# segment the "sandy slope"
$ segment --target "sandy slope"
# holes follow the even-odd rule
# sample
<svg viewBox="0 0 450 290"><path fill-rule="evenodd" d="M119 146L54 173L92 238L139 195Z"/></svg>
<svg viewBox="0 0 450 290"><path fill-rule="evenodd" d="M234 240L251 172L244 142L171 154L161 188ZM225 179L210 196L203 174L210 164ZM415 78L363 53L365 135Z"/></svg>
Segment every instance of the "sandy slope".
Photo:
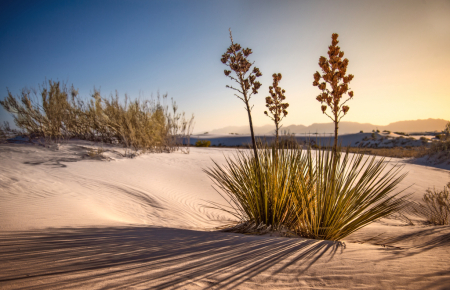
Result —
<svg viewBox="0 0 450 290"><path fill-rule="evenodd" d="M222 163L225 155L231 154L234 149L192 149L189 155L179 153L143 155L133 159L123 158L111 147L105 154L113 161L98 161L85 156L89 142L74 142L60 146L60 150L50 150L39 146L10 144L0 146L0 289L49 289L53 288L108 289L301 289L450 289L450 228L446 226L435 227L424 225L420 218L414 218L414 227L394 218L381 220L348 237L343 244L303 239L294 239L211 232L214 227L229 221L232 217L217 210L205 207L207 201L224 202L201 169L212 165L211 158ZM413 192L412 199L419 201L426 187L443 187L450 179L450 171L392 159L391 163L402 162L409 174L399 188L413 184L406 192Z"/></svg>

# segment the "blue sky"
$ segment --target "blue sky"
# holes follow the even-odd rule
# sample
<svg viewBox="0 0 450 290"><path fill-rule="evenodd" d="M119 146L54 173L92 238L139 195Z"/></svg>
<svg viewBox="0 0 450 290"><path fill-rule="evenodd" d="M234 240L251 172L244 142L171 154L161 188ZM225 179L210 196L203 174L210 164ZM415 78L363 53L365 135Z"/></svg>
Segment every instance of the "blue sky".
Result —
<svg viewBox="0 0 450 290"><path fill-rule="evenodd" d="M37 87L46 79L64 81L78 88L81 96L87 98L96 86L105 97L116 90L123 96L150 98L158 92L167 93L177 101L181 110L196 117L196 131L206 131L230 125L248 125L242 102L233 96L233 92L224 86L231 83L223 74L225 67L219 59L229 45L228 28L232 28L234 40L242 45L253 49L252 59L262 72L260 93L251 100L255 125L263 125L272 122L263 114L265 101L273 72L284 74L279 86L285 89L287 100L290 104L288 117L284 120L284 125L320 123L329 121L321 112L315 97L319 92L312 84L314 72L319 69L317 63L320 56L325 55L333 32L339 33L340 45L350 62L348 72L356 75L350 87L356 92L347 116L342 120L383 125L391 122L409 119L439 118L448 119L450 71L450 1L113 1L0 1L0 100L7 96L7 87L15 95L24 87ZM1 107L0 121L13 120Z"/></svg>

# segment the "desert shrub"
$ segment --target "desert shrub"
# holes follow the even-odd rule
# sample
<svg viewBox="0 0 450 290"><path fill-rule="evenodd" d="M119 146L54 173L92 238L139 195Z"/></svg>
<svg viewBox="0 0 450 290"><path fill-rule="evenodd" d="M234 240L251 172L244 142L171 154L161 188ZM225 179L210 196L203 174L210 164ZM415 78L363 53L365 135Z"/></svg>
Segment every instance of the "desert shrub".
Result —
<svg viewBox="0 0 450 290"><path fill-rule="evenodd" d="M362 129L359 133L364 133Z"/></svg>
<svg viewBox="0 0 450 290"><path fill-rule="evenodd" d="M103 153L106 151L102 148L90 148L87 153L89 157L94 158L104 158Z"/></svg>
<svg viewBox="0 0 450 290"><path fill-rule="evenodd" d="M68 135L68 127L67 125L70 121L68 111L70 110L69 93L74 97L78 94L73 88L69 91L65 85L58 82L49 81L49 88L45 83L41 88L40 97L38 97L37 91L24 88L19 96L14 97L8 89L8 95L0 104L9 112L14 114L14 122L20 128L39 137L48 137L54 139L59 139Z"/></svg>
<svg viewBox="0 0 450 290"><path fill-rule="evenodd" d="M299 146L299 144L294 136L281 136L277 146L282 149L291 149L298 148ZM276 145L275 143L274 145Z"/></svg>
<svg viewBox="0 0 450 290"><path fill-rule="evenodd" d="M195 144L196 147L209 147L211 145L211 141L207 140L197 140Z"/></svg>
<svg viewBox="0 0 450 290"><path fill-rule="evenodd" d="M419 215L425 217L429 223L436 225L448 225L450 221L450 194L449 196L450 183L448 183L442 191L437 191L433 187L433 190L427 189L423 197L422 203L418 204L414 207L414 211Z"/></svg>
<svg viewBox="0 0 450 290"><path fill-rule="evenodd" d="M227 158L225 166L219 166L216 162L212 168L205 170L230 204L230 208L216 207L233 214L242 221L275 229L283 226L304 237L319 239L339 240L372 222L399 210L403 205L404 198L397 198L399 193L391 194L399 182L404 178L405 174L397 175L402 168L397 166L387 169L384 160L367 157L360 153L354 154L336 152L338 158L333 158L333 151L324 148L316 151L308 150L285 150L270 148L260 149L260 168L251 153L240 150L234 158ZM262 174L262 185L258 176L259 170Z"/></svg>
<svg viewBox="0 0 450 290"><path fill-rule="evenodd" d="M407 134L403 132L394 132L395 134L403 136L407 136Z"/></svg>
<svg viewBox="0 0 450 290"><path fill-rule="evenodd" d="M6 142L7 138L8 140L7 132L8 131L4 130L3 126L0 126L0 143L2 143Z"/></svg>
<svg viewBox="0 0 450 290"><path fill-rule="evenodd" d="M100 92L95 90L90 100L86 101L78 97L78 92L73 87L69 88L64 84L51 81L40 88L40 95L34 90L23 89L21 95L13 96L9 91L6 99L0 103L7 111L13 114L15 124L29 135L56 140L74 138L111 143L117 141L126 147L136 150L159 152L165 151L170 152L180 149L184 141L188 139L193 128L193 117L187 118L184 113L179 113L177 104L172 100L171 108L166 104L167 94L163 95L161 100L159 93L156 100L130 100L126 95L124 103L120 101L118 94L105 98L101 97ZM187 152L188 148L183 149Z"/></svg>
<svg viewBox="0 0 450 290"><path fill-rule="evenodd" d="M373 132L371 135L372 138L375 139L376 139L376 134Z"/></svg>
<svg viewBox="0 0 450 290"><path fill-rule="evenodd" d="M433 159L438 162L441 161L445 161L449 159L450 157L450 140L445 140L447 141L433 141L430 146L427 153L428 153L429 157Z"/></svg>

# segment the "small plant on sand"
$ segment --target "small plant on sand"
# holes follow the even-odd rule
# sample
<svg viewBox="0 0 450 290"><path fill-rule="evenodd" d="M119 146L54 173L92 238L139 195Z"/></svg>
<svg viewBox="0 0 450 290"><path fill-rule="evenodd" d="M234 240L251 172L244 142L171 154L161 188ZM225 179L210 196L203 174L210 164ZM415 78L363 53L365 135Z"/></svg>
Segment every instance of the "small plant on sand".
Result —
<svg viewBox="0 0 450 290"><path fill-rule="evenodd" d="M225 75L238 84L237 88L227 85L226 87L239 92L235 96L242 100L245 104L245 106L248 116L251 135L254 154L258 161L257 155L258 156L252 121L250 101L252 95L257 94L261 84L256 78L262 76L259 68L255 67L251 70L253 63L248 60L248 58L253 51L249 48L243 49L238 43L234 43L231 31L231 29L229 29L231 44L227 51L222 55L221 62L231 69L229 70L224 70Z"/></svg>
<svg viewBox="0 0 450 290"><path fill-rule="evenodd" d="M450 221L450 183L448 183L442 191L436 191L436 189L427 189L424 195L422 200L423 202L414 206L414 212L420 216L425 217L429 223L436 225L448 225Z"/></svg>
<svg viewBox="0 0 450 290"><path fill-rule="evenodd" d="M319 65L322 71L322 74L317 71L314 75L314 79L313 86L317 86L323 92L315 98L322 104L321 108L322 112L330 118L334 123L335 138L334 139L333 151L336 152L338 144L338 125L341 119L346 115L350 108L346 104L354 95L353 91L349 91L349 85L354 77L352 74L346 75L349 60L347 58L343 59L344 53L337 44L339 43L338 38L338 34L334 33L332 35L332 42L329 47L328 58L321 56L319 59ZM349 98L341 103L344 94L348 94ZM326 112L328 106L331 110L331 115Z"/></svg>
<svg viewBox="0 0 450 290"><path fill-rule="evenodd" d="M448 122L445 127L443 132L446 138L444 139L449 139L450 137L450 122Z"/></svg>
<svg viewBox="0 0 450 290"><path fill-rule="evenodd" d="M289 107L289 103L282 103L286 98L284 94L285 90L280 88L278 84L282 77L282 76L279 72L278 74L272 74L273 80L273 85L269 86L269 90L270 96L266 97L266 106L270 112L264 110L264 114L271 118L273 122L274 121L276 129L276 147L279 142L279 129L281 128L280 123L281 121L288 113L286 109Z"/></svg>
<svg viewBox="0 0 450 290"><path fill-rule="evenodd" d="M103 154L105 151L104 149L100 148L90 148L87 153L89 157L94 158L104 158Z"/></svg>
<svg viewBox="0 0 450 290"><path fill-rule="evenodd" d="M211 145L211 141L207 140L197 140L195 144L196 147L209 147Z"/></svg>

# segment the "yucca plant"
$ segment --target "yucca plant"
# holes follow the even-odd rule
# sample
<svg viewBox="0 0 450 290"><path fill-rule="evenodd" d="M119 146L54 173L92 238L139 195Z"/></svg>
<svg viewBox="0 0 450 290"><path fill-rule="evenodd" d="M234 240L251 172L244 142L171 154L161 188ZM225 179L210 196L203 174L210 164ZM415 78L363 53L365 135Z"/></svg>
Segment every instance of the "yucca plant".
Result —
<svg viewBox="0 0 450 290"><path fill-rule="evenodd" d="M231 158L227 157L225 165L221 166L215 162L213 167L204 170L220 190L220 194L229 202L230 208L221 207L214 203L215 207L233 214L242 222L251 222L257 225L261 224L275 228L283 225L289 228L294 226L296 218L296 212L293 207L292 196L292 183L296 176L305 175L305 157L300 150L281 150L274 147L259 149L259 163L256 162L254 154L247 150L240 150Z"/></svg>
<svg viewBox="0 0 450 290"><path fill-rule="evenodd" d="M404 204L405 196L397 197L401 192L393 193L396 187L405 177L407 173L399 174L403 166L396 165L391 168L387 168L387 163L384 158L378 159L374 156L368 157L361 153L350 154L348 150L344 152L337 151L335 159L335 152L325 149L314 151L307 151L305 175L301 176L293 184L292 199L297 211L297 223L295 231L301 236L318 239L339 240L343 238L380 218L385 217L401 209Z"/></svg>
<svg viewBox="0 0 450 290"><path fill-rule="evenodd" d="M230 204L229 209L214 203L215 207L233 214L242 222L250 222L256 225L264 224L276 229L282 226L295 232L300 236L317 239L339 240L378 219L389 215L403 208L405 197L397 197L403 191L392 193L407 173L400 174L401 166L386 168L387 164L383 158L369 157L360 153L350 154L348 150L343 153L338 152L336 159L333 151L327 149L313 150L264 148L259 150L260 166L255 162L254 155L247 151L238 151L233 158L226 158L226 164L222 166L214 162L214 167L204 170L214 182L223 196ZM258 177L259 170L261 174L262 186Z"/></svg>

